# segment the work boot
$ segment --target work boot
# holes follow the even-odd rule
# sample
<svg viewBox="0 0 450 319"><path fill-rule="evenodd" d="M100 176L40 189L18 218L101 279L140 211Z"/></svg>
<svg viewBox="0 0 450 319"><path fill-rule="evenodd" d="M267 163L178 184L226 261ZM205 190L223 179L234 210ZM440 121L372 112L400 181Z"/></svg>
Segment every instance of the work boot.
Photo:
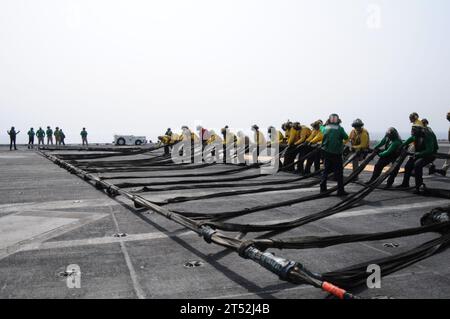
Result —
<svg viewBox="0 0 450 319"><path fill-rule="evenodd" d="M349 195L350 194L345 191L339 191L337 194L338 197L341 197Z"/></svg>
<svg viewBox="0 0 450 319"><path fill-rule="evenodd" d="M445 177L447 172L446 170L442 169L435 169L435 173L437 173Z"/></svg>
<svg viewBox="0 0 450 319"><path fill-rule="evenodd" d="M414 191L413 194L418 195L422 195L424 193L425 193L425 185L423 183L422 185L416 186ZM424 192L423 193L422 193L421 189L420 189L423 184L424 190Z"/></svg>
<svg viewBox="0 0 450 319"><path fill-rule="evenodd" d="M394 187L397 189L409 188L410 187L409 184L408 184L403 183Z"/></svg>
<svg viewBox="0 0 450 319"><path fill-rule="evenodd" d="M435 165L431 165L429 168L429 175L433 175L436 171L436 169Z"/></svg>
<svg viewBox="0 0 450 319"><path fill-rule="evenodd" d="M422 185L416 186L414 193L413 191L413 193L417 195L425 195L429 194L429 190L428 189L424 183L420 184ZM423 190L420 189L423 188Z"/></svg>

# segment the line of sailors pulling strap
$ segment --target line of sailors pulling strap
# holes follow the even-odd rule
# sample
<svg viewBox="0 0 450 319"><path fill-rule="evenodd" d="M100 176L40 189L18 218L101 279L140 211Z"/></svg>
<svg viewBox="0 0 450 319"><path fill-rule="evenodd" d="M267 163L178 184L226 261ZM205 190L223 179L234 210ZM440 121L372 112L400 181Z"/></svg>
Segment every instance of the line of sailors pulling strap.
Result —
<svg viewBox="0 0 450 319"><path fill-rule="evenodd" d="M280 151L284 149L284 159L281 170L294 172L303 175L309 175L313 166L315 172L319 172L322 161L324 166L321 177L320 192L327 192L327 182L329 175L333 172L338 185L337 196L344 196L349 194L344 190L343 171L343 156L347 151L356 153L352 162L353 170L357 169L359 162L363 160L371 150L369 133L364 127L362 119L355 119L352 124L353 130L348 135L341 125L341 120L337 114L331 114L325 123L320 120L315 121L308 127L297 122L288 121L282 124L281 128L284 133L272 126L268 128L269 141L267 141L257 125L251 126L254 133L254 140L257 147L268 146L272 143L278 142L280 146ZM408 148L409 157L404 167L404 173L403 182L396 188L410 188L410 179L414 173L416 193L420 193L420 187L426 188L423 182L423 168L429 164L431 173L439 173L445 176L450 165L448 158L442 169L436 169L433 163L439 148L436 136L426 119L420 119L418 114L414 112L408 116L412 125L410 137L403 142L398 132L394 127L390 127L381 141L375 145L373 151L377 153L378 160L374 167L372 177L366 184L370 184L382 174L384 168L394 162L400 154L402 149ZM172 145L178 142L189 140L193 143L201 142L204 146L218 142L224 145L231 142L236 147L250 144L249 138L241 131L236 135L230 131L228 125L221 129L221 134L216 134L213 130L209 131L198 125L199 137L186 126L182 126L182 134L176 134L169 128L164 135L158 137L161 144L165 145L165 153L169 155ZM386 187L391 188L398 173L398 169L389 176ZM312 153L316 148L320 148L319 152ZM447 115L447 120L450 121L450 111ZM314 156L306 156L310 154Z"/></svg>

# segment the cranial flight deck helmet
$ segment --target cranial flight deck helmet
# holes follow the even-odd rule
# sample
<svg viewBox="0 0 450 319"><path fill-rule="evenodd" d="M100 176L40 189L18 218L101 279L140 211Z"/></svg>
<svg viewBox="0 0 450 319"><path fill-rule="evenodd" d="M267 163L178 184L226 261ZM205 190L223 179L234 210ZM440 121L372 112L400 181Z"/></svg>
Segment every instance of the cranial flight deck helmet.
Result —
<svg viewBox="0 0 450 319"><path fill-rule="evenodd" d="M331 124L340 124L341 122L341 121L338 115L334 113L330 115L328 121Z"/></svg>
<svg viewBox="0 0 450 319"><path fill-rule="evenodd" d="M388 129L386 133L386 136L391 140L395 139L400 138L399 135L398 131L393 127L392 127L388 128Z"/></svg>
<svg viewBox="0 0 450 319"><path fill-rule="evenodd" d="M312 128L317 129L319 129L322 124L323 126L323 124L322 120L318 119L320 120L314 121L314 122L310 124Z"/></svg>
<svg viewBox="0 0 450 319"><path fill-rule="evenodd" d="M409 117L410 121L413 122L417 120L418 118L419 120L419 116L417 112L414 112L410 114Z"/></svg>
<svg viewBox="0 0 450 319"><path fill-rule="evenodd" d="M356 128L360 128L364 126L364 124L361 119L357 118L359 119L355 119L352 124L352 127Z"/></svg>
<svg viewBox="0 0 450 319"><path fill-rule="evenodd" d="M221 134L224 135L227 131L229 127L230 126L226 125L221 129Z"/></svg>

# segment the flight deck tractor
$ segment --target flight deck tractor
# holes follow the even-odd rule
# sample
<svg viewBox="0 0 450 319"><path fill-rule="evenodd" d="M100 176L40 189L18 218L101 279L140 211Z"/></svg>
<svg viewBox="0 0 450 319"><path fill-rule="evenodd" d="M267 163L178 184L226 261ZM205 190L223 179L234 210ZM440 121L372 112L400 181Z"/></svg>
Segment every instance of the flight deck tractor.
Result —
<svg viewBox="0 0 450 319"><path fill-rule="evenodd" d="M120 146L131 145L144 145L148 142L145 136L124 135L123 135L114 135L114 139L113 144Z"/></svg>

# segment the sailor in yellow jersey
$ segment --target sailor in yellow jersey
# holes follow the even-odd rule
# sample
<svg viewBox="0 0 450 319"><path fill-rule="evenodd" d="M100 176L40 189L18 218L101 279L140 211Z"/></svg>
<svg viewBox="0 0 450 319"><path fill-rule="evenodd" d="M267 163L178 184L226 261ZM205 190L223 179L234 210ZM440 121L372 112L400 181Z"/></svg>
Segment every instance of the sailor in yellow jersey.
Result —
<svg viewBox="0 0 450 319"><path fill-rule="evenodd" d="M218 143L222 144L222 138L218 135L216 134L214 130L210 130L209 135L209 137L206 143L210 145L214 143Z"/></svg>
<svg viewBox="0 0 450 319"><path fill-rule="evenodd" d="M237 138L235 134L231 132L227 124L225 127L221 129L223 148L223 162L226 163L227 161L231 161L231 154L235 152L233 151L236 149L237 143Z"/></svg>
<svg viewBox="0 0 450 319"><path fill-rule="evenodd" d="M299 122L295 122L291 125L289 125L289 128L286 132L286 136L288 136L287 141L287 148L284 157L284 161L283 166L284 170L289 171L294 171L294 164L295 158L297 154L296 150L297 148L296 143L300 138L301 130L301 126Z"/></svg>
<svg viewBox="0 0 450 319"><path fill-rule="evenodd" d="M359 165L359 161L363 160L367 154L369 149L369 144L370 140L369 133L364 127L364 124L361 119L355 119L352 124L353 130L350 132L348 141L350 141L352 151L357 153L352 162L353 171L355 171Z"/></svg>
<svg viewBox="0 0 450 319"><path fill-rule="evenodd" d="M311 124L312 130L311 134L306 140L307 146L310 152L315 150L318 146L319 148L323 138L323 134L320 129L323 124L322 120L318 120ZM314 165L315 172L317 172L320 170L321 152L319 151L312 156L308 158L306 164L304 174L308 176L311 172L312 163Z"/></svg>
<svg viewBox="0 0 450 319"><path fill-rule="evenodd" d="M222 146L222 138L218 135L216 134L214 130L210 130L209 132L208 139L207 138L206 144L208 148L214 146L211 151L211 155L214 156L216 156L216 151L220 149Z"/></svg>
<svg viewBox="0 0 450 319"><path fill-rule="evenodd" d="M169 155L170 154L171 144L171 136L165 135L161 136L158 136L158 139L163 146L164 144L164 151L165 155Z"/></svg>
<svg viewBox="0 0 450 319"><path fill-rule="evenodd" d="M423 124L417 112L414 112L409 115L409 119L411 123L411 124L416 125L423 126Z"/></svg>
<svg viewBox="0 0 450 319"><path fill-rule="evenodd" d="M260 152L264 150L266 148L267 144L266 140L263 133L259 130L259 126L255 124L255 125L252 126L252 130L254 131L254 141L256 145L256 153L258 157L260 153Z"/></svg>
<svg viewBox="0 0 450 319"><path fill-rule="evenodd" d="M312 131L307 126L301 125L300 128L300 132L298 140L294 144L297 148L297 152L299 160L298 159L297 167L297 171L298 173L303 175L304 173L304 160L302 160L307 154L309 152L309 148L306 146L306 142L307 138L311 135Z"/></svg>
<svg viewBox="0 0 450 319"><path fill-rule="evenodd" d="M284 141L284 137L282 132L278 130L273 126L269 126L268 129L268 135L270 139L268 142L268 146L269 148L271 144L278 143L280 146Z"/></svg>
<svg viewBox="0 0 450 319"><path fill-rule="evenodd" d="M283 140L284 148L285 146L286 148L289 137L289 131L292 126L292 122L288 121L285 123L283 123L281 127L284 132L284 138Z"/></svg>
<svg viewBox="0 0 450 319"><path fill-rule="evenodd" d="M199 137L193 132L192 132L188 126L182 126L182 130L181 139L183 141L189 141L192 143L199 142Z"/></svg>
<svg viewBox="0 0 450 319"><path fill-rule="evenodd" d="M188 142L190 145L187 147L190 149L191 157L193 157L195 152L195 144L198 143L199 143L199 139L197 135L190 130L188 126L182 126L182 133L181 140L184 142Z"/></svg>
<svg viewBox="0 0 450 319"><path fill-rule="evenodd" d="M237 135L237 139L236 144L238 147L246 147L250 144L250 140L248 136L242 131L238 131Z"/></svg>
<svg viewBox="0 0 450 319"><path fill-rule="evenodd" d="M423 127L423 123L419 116L417 112L414 112L409 115L409 120L413 127L414 126L419 126ZM415 152L416 144L418 143L415 141L411 141L413 142L408 143L408 151L411 152Z"/></svg>

